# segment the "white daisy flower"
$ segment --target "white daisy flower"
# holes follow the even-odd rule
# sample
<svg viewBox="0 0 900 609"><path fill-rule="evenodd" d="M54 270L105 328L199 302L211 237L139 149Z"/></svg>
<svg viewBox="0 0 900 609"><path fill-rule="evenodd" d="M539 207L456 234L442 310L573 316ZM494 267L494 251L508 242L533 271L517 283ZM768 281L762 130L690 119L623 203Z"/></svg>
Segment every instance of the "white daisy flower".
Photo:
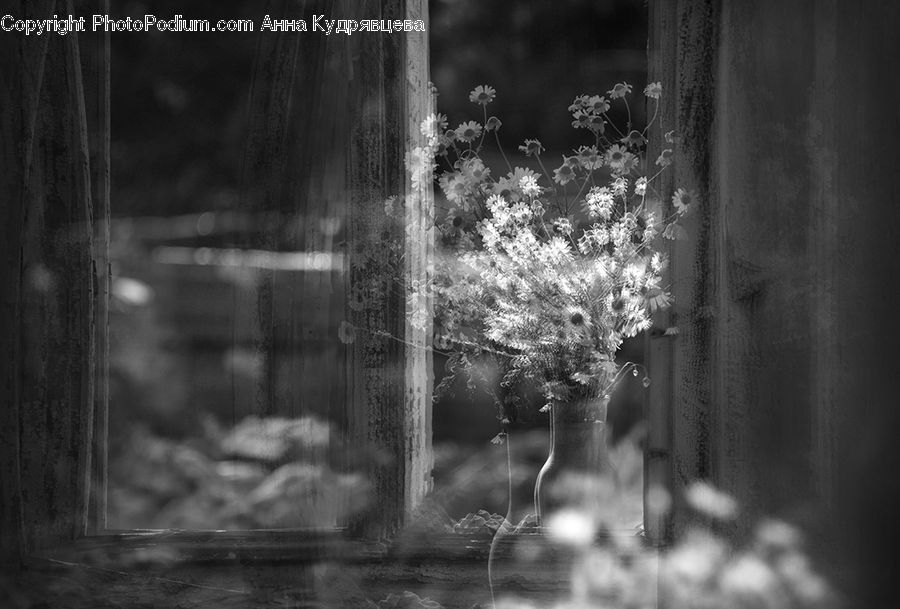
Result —
<svg viewBox="0 0 900 609"><path fill-rule="evenodd" d="M650 98L659 99L661 95L662 89L661 82L655 82L647 85L644 90L644 95Z"/></svg>
<svg viewBox="0 0 900 609"><path fill-rule="evenodd" d="M599 169L603 163L603 157L598 151L596 146L592 146L588 147L584 146L578 150L578 158L580 163L585 169L590 170Z"/></svg>
<svg viewBox="0 0 900 609"><path fill-rule="evenodd" d="M616 144L608 149L605 156L606 163L613 169L623 169L626 161L627 149L623 146Z"/></svg>
<svg viewBox="0 0 900 609"><path fill-rule="evenodd" d="M590 105L590 97L586 95L581 95L576 97L571 105L569 106L568 111L573 114L586 108Z"/></svg>
<svg viewBox="0 0 900 609"><path fill-rule="evenodd" d="M644 196L646 192L647 182L647 178L643 176L635 181L634 185L634 189L635 195L640 196Z"/></svg>
<svg viewBox="0 0 900 609"><path fill-rule="evenodd" d="M553 221L554 230L559 233L567 236L572 233L573 229L571 221L567 218L558 218Z"/></svg>
<svg viewBox="0 0 900 609"><path fill-rule="evenodd" d="M518 183L523 194L530 197L538 197L541 193L541 189L538 185L534 176L523 176Z"/></svg>
<svg viewBox="0 0 900 609"><path fill-rule="evenodd" d="M518 148L520 151L526 154L526 156L539 156L544 150L544 149L540 141L536 139L526 139L523 145L520 145Z"/></svg>
<svg viewBox="0 0 900 609"><path fill-rule="evenodd" d="M624 83L618 83L609 91L607 93L612 99L623 98L629 93L633 90L631 85L623 82Z"/></svg>
<svg viewBox="0 0 900 609"><path fill-rule="evenodd" d="M553 180L561 185L566 184L574 179L575 175L574 168L569 164L564 161L563 165L554 170Z"/></svg>
<svg viewBox="0 0 900 609"><path fill-rule="evenodd" d="M484 128L488 131L497 131L502 126L502 122L495 116L491 116L487 121Z"/></svg>
<svg viewBox="0 0 900 609"><path fill-rule="evenodd" d="M422 135L431 138L436 137L443 133L447 126L447 116L443 114L436 114L432 113L423 120L420 126L420 131Z"/></svg>
<svg viewBox="0 0 900 609"><path fill-rule="evenodd" d="M471 102L486 106L489 103L496 97L496 91L490 85L478 85L469 95L469 99Z"/></svg>
<svg viewBox="0 0 900 609"><path fill-rule="evenodd" d="M464 142L472 142L480 136L482 131L482 126L478 123L474 121L468 121L459 125L455 130L456 138Z"/></svg>
<svg viewBox="0 0 900 609"><path fill-rule="evenodd" d="M614 203L613 193L606 187L593 187L589 191L585 201L586 212L593 218L600 218L604 220L610 218Z"/></svg>
<svg viewBox="0 0 900 609"><path fill-rule="evenodd" d="M694 191L681 188L678 188L672 198L672 202L675 208L675 211L680 215L685 215L696 200L697 195Z"/></svg>
<svg viewBox="0 0 900 609"><path fill-rule="evenodd" d="M594 114L601 114L606 112L610 109L610 105L607 99L603 96L594 95L588 99L588 107Z"/></svg>

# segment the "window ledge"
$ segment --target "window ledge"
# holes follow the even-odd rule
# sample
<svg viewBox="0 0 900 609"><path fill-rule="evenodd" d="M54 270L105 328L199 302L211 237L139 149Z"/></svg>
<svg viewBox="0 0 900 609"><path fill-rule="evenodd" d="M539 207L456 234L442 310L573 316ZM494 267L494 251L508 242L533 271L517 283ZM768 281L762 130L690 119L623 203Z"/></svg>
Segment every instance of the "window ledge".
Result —
<svg viewBox="0 0 900 609"><path fill-rule="evenodd" d="M144 530L110 531L97 535L84 537L71 543L36 553L32 559L57 560L92 565L174 563L188 564L255 563L372 562L416 559L422 561L482 561L488 559L493 539L493 531L435 532L413 528L400 534L390 542L368 541L352 537L347 530L298 529L234 531L216 530ZM524 544L540 549L551 558L568 557L572 550L549 544L539 531L518 534L500 539L494 549L496 559L509 558Z"/></svg>
<svg viewBox="0 0 900 609"><path fill-rule="evenodd" d="M360 541L342 530L271 530L259 531L133 531L92 536L28 558L22 577L23 585L45 591L51 607L63 599L72 607L96 607L99 599L124 609L162 603L169 605L201 599L220 604L220 609L282 606L272 601L279 593L294 602L313 602L321 606L361 607L407 590L440 602L445 609L469 609L476 603L486 604L490 598L487 575L492 536L488 530L460 533L407 530L389 544ZM511 575L496 590L520 595L549 605L569 593L572 560L577 550L552 545L541 533L526 533L500 539L494 549L494 568ZM308 606L301 603L284 606ZM76 591L69 590L76 581Z"/></svg>
<svg viewBox="0 0 900 609"><path fill-rule="evenodd" d="M377 559L385 554L384 545L352 539L345 530L303 530L291 529L236 531L214 530L145 530L109 531L96 535L83 537L71 543L36 553L32 558L39 561L56 560L90 565L176 563L200 564L289 562L294 563L328 561L364 561Z"/></svg>

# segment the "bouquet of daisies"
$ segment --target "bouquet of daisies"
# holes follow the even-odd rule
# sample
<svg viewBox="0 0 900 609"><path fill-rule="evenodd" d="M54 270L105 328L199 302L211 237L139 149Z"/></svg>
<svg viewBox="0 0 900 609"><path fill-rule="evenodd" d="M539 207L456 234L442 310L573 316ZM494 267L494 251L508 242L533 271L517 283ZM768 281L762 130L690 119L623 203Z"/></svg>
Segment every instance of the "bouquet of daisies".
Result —
<svg viewBox="0 0 900 609"><path fill-rule="evenodd" d="M673 195L673 213L663 218L661 199L652 182L672 161L672 147L666 148L651 166L645 155L648 135L657 115L660 84L649 84L643 92L654 106L653 117L642 131L632 129L628 99L632 86L622 83L603 95L579 96L569 108L575 129L584 129L590 141L572 152L551 172L544 166L545 150L539 140L529 138L519 148L535 168L510 165L499 139L501 120L486 113L496 94L490 86L479 86L470 93L470 100L483 108L483 121L467 121L450 130L445 115L431 115L421 125L428 144L407 157L414 182L434 174L448 205L438 220L441 246L435 268L435 347L449 351L448 374L436 392L449 388L457 374L466 372L470 389L485 369L477 364L486 358L497 362L505 388L526 380L537 384L549 400L560 401L606 395L623 371L614 358L624 339L650 327L652 314L671 300L662 279L667 257L657 248L658 238L681 238L685 232L678 221L689 210L692 193L680 189ZM482 158L489 142L506 164L507 173L497 176ZM610 119L611 104L622 104L629 118L621 131ZM664 140L671 145L676 139L668 132Z"/></svg>

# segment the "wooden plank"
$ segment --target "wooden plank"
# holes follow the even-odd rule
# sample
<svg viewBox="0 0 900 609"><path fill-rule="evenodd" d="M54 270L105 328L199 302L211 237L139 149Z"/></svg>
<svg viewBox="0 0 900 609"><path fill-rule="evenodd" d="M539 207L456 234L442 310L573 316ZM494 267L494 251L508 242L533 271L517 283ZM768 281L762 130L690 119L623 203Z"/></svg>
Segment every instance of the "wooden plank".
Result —
<svg viewBox="0 0 900 609"><path fill-rule="evenodd" d="M78 37L50 37L41 64L24 63L26 83L40 83L37 88L24 87L22 96L11 103L26 105L26 115L33 113L34 123L27 122L25 134L6 133L25 149L25 172L20 173L22 216L13 219L21 233L10 243L20 251L18 285L9 286L19 299L19 311L12 316L18 326L10 334L21 346L10 367L18 377L15 398L8 411L18 415L19 484L11 487L21 502L19 529L25 549L42 547L83 534L86 530L91 456L92 414L94 403L94 275L92 207L88 130ZM39 7L21 13L30 17L47 16L60 9L72 12L72 2L60 7ZM17 202L10 202L7 207L15 209Z"/></svg>
<svg viewBox="0 0 900 609"><path fill-rule="evenodd" d="M809 134L805 142L811 162L810 223L809 233L810 287L810 378L812 413L810 431L813 450L815 491L829 520L835 517L837 472L839 468L837 445L839 428L843 422L838 408L839 392L835 376L842 376L840 363L839 290L841 200L837 186L838 172L838 91L840 85L835 67L838 61L838 39L837 0L819 0L814 6L814 73L808 101L810 112Z"/></svg>
<svg viewBox="0 0 900 609"><path fill-rule="evenodd" d="M434 228L434 201L431 180L416 185L407 176L404 189L406 204L406 229L404 251L407 296L405 308L405 368L404 414L406 463L404 483L408 494L405 506L405 518L409 518L433 486L431 473L434 466L432 448L433 355L431 348L433 329L433 299L430 287L433 280ZM406 96L403 105L406 119L404 152L409 155L414 149L425 145L425 139L420 130L420 125L427 115L434 112L434 99L429 78L428 32L414 32L404 33L405 83L400 84ZM407 1L403 18L428 23L428 4L424 1Z"/></svg>
<svg viewBox="0 0 900 609"><path fill-rule="evenodd" d="M411 551L348 539L339 532L254 531L241 533L209 532L158 532L98 537L31 559L21 581L29 583L42 581L26 595L34 604L40 599L55 607L62 593L67 607L94 607L100 599L123 609L151 604L183 605L212 604L243 609L272 606L273 600L291 606L330 607L362 607L407 590L432 599L447 609L469 609L475 605L488 606L490 595L486 570L490 545L489 535L436 534L420 539ZM581 600L592 592L575 581L590 576L592 564L582 550L550 545L536 535L529 539L506 540L495 549L494 563L515 576L496 588L498 598L511 594L543 606ZM274 555L272 542L277 538L284 543L284 556ZM650 574L656 569L654 552L649 550ZM529 552L522 552L521 543L528 544Z"/></svg>
<svg viewBox="0 0 900 609"><path fill-rule="evenodd" d="M348 349L348 432L354 444L372 450L378 456L370 461L371 507L353 526L363 535L376 538L393 534L407 515L415 510L430 487L431 452L430 427L430 326L415 327L407 313L409 307L430 306L421 280L427 276L433 237L423 226L433 207L429 194L409 191L403 161L409 146L418 139L418 124L430 106L430 92L427 88L427 37L405 33L354 37L351 91L350 195L349 238L349 290L366 295L365 306L348 309L348 321L357 329L356 339ZM428 18L422 0L367 1L355 10L378 19ZM385 215L385 200L390 196L406 195L409 208L400 222Z"/></svg>
<svg viewBox="0 0 900 609"><path fill-rule="evenodd" d="M671 478L672 460L672 419L674 411L672 401L675 379L673 372L676 337L665 335L665 329L678 325L678 317L673 307L655 314L653 327L645 333L644 360L652 383L644 395L644 416L647 426L647 442L644 453L644 528L649 539L658 544L665 543L671 535L667 501L674 491ZM662 83L663 94L658 112L658 122L653 129L648 143L647 158L652 163L663 150L671 146L665 139L666 130L676 128L676 73L671 68L673 62L672 51L667 42L676 35L677 19L677 2L653 2L649 4L648 81ZM664 213L671 213L671 204L667 199L674 190L675 173L671 169L660 175L654 187L663 201ZM672 284L675 276L675 261L671 259L671 248L667 248L670 261L666 283Z"/></svg>
<svg viewBox="0 0 900 609"><path fill-rule="evenodd" d="M82 61L89 142L94 227L93 232L95 277L95 362L92 467L90 486L90 510L89 529L95 532L106 528L108 454L107 453L109 390L109 304L111 280L111 268L109 252L110 235L110 35L107 31L83 35ZM80 13L109 14L109 0L92 0L85 3L79 2L77 8Z"/></svg>
<svg viewBox="0 0 900 609"><path fill-rule="evenodd" d="M828 501L836 511L817 529L821 540L837 541L829 556L837 558L838 576L852 576L862 606L900 606L893 556L900 541L900 524L894 516L900 509L900 453L896 437L900 425L897 392L900 364L896 349L900 339L900 317L897 313L895 296L900 274L896 235L900 233L897 175L898 153L894 144L900 136L896 109L900 103L900 81L883 77L886 59L900 56L900 39L897 35L900 4L883 1L860 3L838 0L832 21L817 24L816 42L835 44L836 62L833 67L835 115L824 116L831 99L815 100L814 107L821 126L822 145L834 144L836 166L832 176L836 201L822 201L814 216L820 231L830 206L836 205L836 225L816 237L817 246L837 249L832 289L837 315L833 318L837 361L821 399L831 393L834 403L823 411L817 409L815 451L816 457L831 456L827 462L816 462L834 491ZM827 45L815 81L822 82L831 50ZM828 244L832 230L837 230L837 244ZM819 346L830 338L825 334L819 340Z"/></svg>
<svg viewBox="0 0 900 609"><path fill-rule="evenodd" d="M293 98L299 88L316 82L315 78L304 79L307 71L317 69L317 55L305 58L303 50L311 45L319 46L325 43L280 31L271 35L259 34L259 43L250 90L246 143L242 159L239 210L250 214L255 229L236 244L241 247L278 251L282 235L265 224L265 213L277 210L292 210L298 203L289 196L288 160L297 142L292 119L296 112ZM260 415L273 415L276 409L275 397L272 391L275 325L274 272L266 269L256 270L255 299L248 312L236 311L236 317L251 320L247 327L255 338L255 346L264 362L263 373L258 380L254 407ZM288 0L280 0L271 7L276 18L301 18L305 3ZM234 303L247 302L236 297ZM303 171L306 163L296 168Z"/></svg>
<svg viewBox="0 0 900 609"><path fill-rule="evenodd" d="M18 562L25 545L21 471L21 354L22 314L24 293L23 252L25 245L25 223L28 200L27 188L35 147L35 124L38 114L38 100L44 76L44 62L50 37L2 36L0 40L0 106L6 110L0 114L0 154L3 170L0 174L0 191L3 200L0 211L0 348L2 377L0 383L0 485L3 491L0 495L0 563ZM25 3L3 3L4 10L28 17L48 15L53 9L53 2L32 2L26 11Z"/></svg>
<svg viewBox="0 0 900 609"><path fill-rule="evenodd" d="M651 439L662 446L658 458L670 460L667 466L654 466L658 477L661 470L668 469L668 488L675 501L674 524L676 530L685 521L679 494L690 481L711 476L712 410L713 355L710 349L713 333L713 279L709 262L714 240L709 214L713 208L714 184L711 180L711 151L713 84L717 44L718 2L703 0L682 0L678 2L651 2L650 72L652 80L662 81L664 94L661 103L661 131L674 131L678 139L674 172L663 183L665 204L675 187L697 190L699 201L684 223L689 239L672 242L669 250L671 283L674 304L665 321L678 327L679 333L669 348L652 349L650 354L652 370L665 372L669 360L671 382L663 375L661 387L651 391L650 399L662 404L651 422ZM662 540L671 533L669 526L657 519L653 526L654 539ZM670 411L663 413L666 401Z"/></svg>
<svg viewBox="0 0 900 609"><path fill-rule="evenodd" d="M352 525L359 533L376 538L391 533L398 527L403 510L403 487L396 475L402 466L398 434L401 428L398 405L402 403L402 347L386 335L402 337L398 312L401 305L392 286L389 243L403 243L399 228L385 226L383 202L400 182L399 167L390 163L389 148L402 145L396 139L400 126L390 122L385 94L388 64L386 36L365 36L354 40L350 104L351 128L349 179L351 205L348 216L349 291L366 294L366 305L359 310L348 310L348 320L357 330L356 340L348 347L348 387L347 410L348 435L354 444L378 453L379 464L370 466L372 507ZM381 19L383 9L379 1L368 0L360 5L360 12ZM386 243L380 249L377 244L383 236Z"/></svg>

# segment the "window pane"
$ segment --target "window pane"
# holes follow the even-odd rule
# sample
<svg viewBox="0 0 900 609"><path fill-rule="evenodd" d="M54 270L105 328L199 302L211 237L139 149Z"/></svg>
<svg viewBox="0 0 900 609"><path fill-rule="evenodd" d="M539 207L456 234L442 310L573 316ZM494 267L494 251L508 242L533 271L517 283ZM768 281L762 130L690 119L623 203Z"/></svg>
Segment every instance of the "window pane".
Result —
<svg viewBox="0 0 900 609"><path fill-rule="evenodd" d="M149 33L113 36L112 147L113 196L109 464L109 528L217 529L328 527L342 523L366 493L342 441L346 388L345 347L338 334L345 307L344 243L347 238L346 145L348 133L344 38L285 33L262 36L258 33ZM258 30L263 15L252 12L256 3L204 3L188 15L212 20L252 17Z"/></svg>
<svg viewBox="0 0 900 609"><path fill-rule="evenodd" d="M542 176L538 183L552 186L552 173L563 155L596 142L586 129L573 129L569 106L578 95L603 95L618 82L630 82L638 92L646 81L646 51L647 29L645 7L633 2L574 2L563 9L552 3L520 3L515 6L471 0L431 1L431 74L438 91L437 110L447 115L450 130L467 121L484 122L484 117L499 117L498 146L492 133L486 133L479 156L497 181L507 176L508 166L526 168ZM477 531L484 521L471 516L494 517L488 526L494 530L506 515L516 525L534 511L534 482L550 451L549 414L539 411L547 401L536 388L524 383L512 388L501 387L497 364L489 359L476 369L476 387L470 392L463 377L434 406L435 497L461 530ZM615 494L616 514L604 514L626 529L640 525L643 515L643 459L642 448L644 388L640 379L629 376L613 394L608 411L610 457L620 481ZM436 221L449 227L462 206L435 187ZM644 337L628 340L618 354L617 361L642 363ZM516 150L528 138L538 138L546 149L542 164ZM484 109L471 101L469 93L484 84L496 90L496 96ZM646 123L645 108L637 95L630 118L636 126ZM443 379L446 355L435 352L435 385ZM622 105L611 108L610 115L621 126L627 119ZM436 258L457 256L437 240ZM490 443L501 432L508 432L506 444ZM515 407L506 401L511 395L521 398ZM450 166L441 159L436 175ZM570 186L566 196L573 200L577 189ZM497 408L491 392L504 404Z"/></svg>

